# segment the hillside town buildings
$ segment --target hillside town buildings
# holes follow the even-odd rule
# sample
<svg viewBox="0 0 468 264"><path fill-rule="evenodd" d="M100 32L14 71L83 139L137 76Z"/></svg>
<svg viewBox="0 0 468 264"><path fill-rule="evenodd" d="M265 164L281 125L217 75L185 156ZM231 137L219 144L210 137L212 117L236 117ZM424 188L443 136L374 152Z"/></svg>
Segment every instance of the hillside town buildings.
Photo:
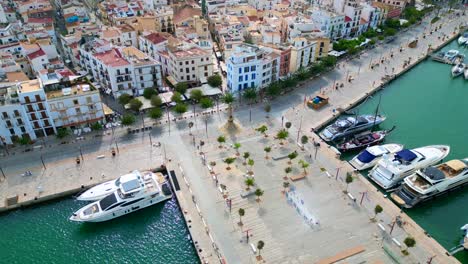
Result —
<svg viewBox="0 0 468 264"><path fill-rule="evenodd" d="M200 2L192 1L180 3L170 0L140 0L136 1L108 0L102 2L70 0L40 0L28 1L10 0L0 2L0 115L5 113L0 125L0 135L8 145L19 138L26 137L32 140L54 134L61 127L80 127L105 120L100 97L109 96L113 101L124 93L136 97L141 96L145 89L169 90L179 83L186 83L191 87L205 86L209 77L219 73L223 79L223 90L238 95L247 88L263 89L274 82L288 77L302 69L306 69L328 55L333 48L333 42L345 38L356 38L369 29L375 29L387 19L398 17L410 2L406 0L389 1L385 0L366 1L358 0L309 1L249 0L208 0L203 7Z"/></svg>

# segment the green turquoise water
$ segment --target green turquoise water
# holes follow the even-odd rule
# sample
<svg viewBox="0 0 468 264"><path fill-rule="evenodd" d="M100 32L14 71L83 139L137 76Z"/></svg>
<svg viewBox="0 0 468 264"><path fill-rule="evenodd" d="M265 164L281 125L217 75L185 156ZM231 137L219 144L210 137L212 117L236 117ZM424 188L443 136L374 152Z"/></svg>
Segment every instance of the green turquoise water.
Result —
<svg viewBox="0 0 468 264"><path fill-rule="evenodd" d="M107 222L82 224L69 221L68 216L85 204L71 199L65 199L0 215L0 263L65 263L69 264L80 263L199 263L195 249L188 238L189 234L178 206L174 199L168 201Z"/></svg>
<svg viewBox="0 0 468 264"><path fill-rule="evenodd" d="M408 148L437 144L451 145L451 151L446 160L454 158L464 158L468 156L468 80L464 80L463 76L452 78L450 72L451 66L428 60L421 63L405 74L390 84L382 91L378 93L357 108L360 114L374 113L381 93L381 112L388 118L379 128L389 129L396 124L396 129L385 139L387 143L402 143ZM406 211L411 217L443 246L448 249L457 246L463 235L459 228L468 222L468 186ZM457 42L452 42L442 50L457 49L464 53L468 56L468 49L459 48ZM455 256L463 263L468 263L468 252L460 252Z"/></svg>

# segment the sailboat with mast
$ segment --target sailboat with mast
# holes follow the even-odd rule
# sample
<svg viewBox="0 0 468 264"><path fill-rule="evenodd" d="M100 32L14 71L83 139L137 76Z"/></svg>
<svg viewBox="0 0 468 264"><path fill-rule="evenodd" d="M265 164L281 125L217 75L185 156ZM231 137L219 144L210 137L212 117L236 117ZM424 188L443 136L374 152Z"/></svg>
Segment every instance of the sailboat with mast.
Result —
<svg viewBox="0 0 468 264"><path fill-rule="evenodd" d="M383 122L386 118L385 116L378 114L379 107L377 107L376 114L372 115L359 115L351 116L339 119L332 124L326 127L323 131L319 133L320 137L327 141L334 141L348 137L356 134L363 131L373 128Z"/></svg>
<svg viewBox="0 0 468 264"><path fill-rule="evenodd" d="M381 101L381 95L379 98L379 102L376 108L375 114L373 118L374 121L370 130L355 135L350 139L337 146L338 150L342 152L356 150L368 147L368 146L375 145L382 142L387 135L395 129L395 125L392 129L388 130L374 131L375 128Z"/></svg>

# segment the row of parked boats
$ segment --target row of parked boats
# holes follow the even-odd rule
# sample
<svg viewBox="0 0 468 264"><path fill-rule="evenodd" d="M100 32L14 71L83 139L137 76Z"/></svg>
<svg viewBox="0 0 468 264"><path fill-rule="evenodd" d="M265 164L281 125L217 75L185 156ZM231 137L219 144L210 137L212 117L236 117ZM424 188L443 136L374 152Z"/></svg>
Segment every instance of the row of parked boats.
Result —
<svg viewBox="0 0 468 264"><path fill-rule="evenodd" d="M459 76L464 75L465 80L468 80L468 65L463 62L458 62L452 67L451 72L453 78L454 76L454 78Z"/></svg>
<svg viewBox="0 0 468 264"><path fill-rule="evenodd" d="M444 145L432 145L406 150L402 144L390 144L378 145L371 139L368 143L356 144L363 150L348 162L358 171L370 170L367 176L383 189L392 192L391 197L395 202L408 209L419 203L458 187L468 182L468 158L451 160L447 162L439 164L450 152L450 146ZM337 145L338 149L343 149L343 144L349 144L361 137L359 132L376 126L385 120L384 116L363 115L355 117L346 117L338 120L324 129L319 135L326 141L334 141L345 138L345 143ZM364 132L368 134L374 134L379 132ZM377 140L378 144L383 140Z"/></svg>
<svg viewBox="0 0 468 264"><path fill-rule="evenodd" d="M165 176L160 172L145 171L141 172L136 170L130 173L113 180L95 186L78 196L76 200L92 202L73 213L69 220L80 222L100 222L110 220L159 203L169 199L172 197L170 186Z"/></svg>
<svg viewBox="0 0 468 264"><path fill-rule="evenodd" d="M468 81L468 65L464 63L464 56L457 50L452 50L446 53L456 54L454 61L454 65L451 70L452 77L457 77L463 75L466 81L467 79ZM458 39L458 44L462 46L468 47L468 32L464 32Z"/></svg>

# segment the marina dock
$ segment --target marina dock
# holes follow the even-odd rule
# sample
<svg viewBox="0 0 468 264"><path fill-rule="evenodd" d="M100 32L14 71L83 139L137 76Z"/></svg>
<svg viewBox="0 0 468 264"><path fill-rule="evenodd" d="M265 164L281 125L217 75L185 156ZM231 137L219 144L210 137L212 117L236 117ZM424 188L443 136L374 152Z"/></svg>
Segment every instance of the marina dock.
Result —
<svg viewBox="0 0 468 264"><path fill-rule="evenodd" d="M406 48L399 56L413 58L407 66L402 67L401 62L371 70L357 70L348 74L360 77L337 92L329 88L322 90L330 99L330 104L313 114L302 105L302 98L318 91L318 79L303 83L304 87L289 97L278 99L280 103L294 102L296 106L265 120L264 113L258 113L269 126L269 133L279 130L282 119L293 123L289 134L303 133L322 145L318 151L310 143L301 150L292 137L283 144L276 143L272 136L266 138L254 131L254 124L239 114L244 126L239 134L230 136L230 140L242 143L242 151L249 151L255 160L256 185L266 193L258 200L253 196L244 198L240 195L245 191L244 178L248 169L239 157L229 170L223 162L224 158L236 155L230 146L219 147L216 141L221 125L215 122L209 127L193 128L194 139L186 133L174 134L162 139L175 138L167 147L168 157L161 147L154 147L144 138L135 143L122 146L116 157L111 157L110 150L104 148L92 153L84 153L80 165L76 164L75 157L42 163L38 161L30 169L33 176L21 176L22 170L7 170L8 179L0 185L1 211L10 210L56 198L67 196L98 183L112 179L121 174L136 169L148 169L148 164L159 165L165 163L170 173L170 181L201 263L283 263L289 261L296 263L330 263L334 261L384 263L392 258L388 252L398 256L400 263L426 262L450 264L459 262L453 257L422 228L364 178L353 174L355 181L348 186L343 179L347 172L353 173L353 168L338 158L335 152L310 131L317 130L338 116L336 109L349 110L428 57L427 52ZM310 163L305 176L291 184L295 188L283 188L284 169L288 160L275 160L271 158L287 154L296 149L300 155L294 162L295 167L291 177L302 175L302 169L296 165L299 159ZM418 44L424 47L430 42L435 49L439 49L458 36L454 34L438 42L435 34ZM406 236L413 236L417 242L416 247L409 249L410 255L405 257L400 254L404 248L403 241ZM216 161L216 178L210 174L206 165L207 161ZM374 222L370 220L374 215L374 208L377 203L385 209ZM266 159L263 149L265 141L270 142L272 149L271 157ZM203 163L195 142L205 141ZM391 78L382 79L386 72L383 67L392 67L396 68ZM227 185L228 194L225 198L219 190L218 181ZM391 226L399 215L405 224L393 230ZM259 240L266 242L260 258L256 244ZM238 211L241 207L246 212L241 225ZM457 21L448 21L444 28L452 29ZM226 204L226 198L230 199L230 209ZM363 58L373 57L368 54L362 54ZM300 123L303 114L307 119Z"/></svg>

